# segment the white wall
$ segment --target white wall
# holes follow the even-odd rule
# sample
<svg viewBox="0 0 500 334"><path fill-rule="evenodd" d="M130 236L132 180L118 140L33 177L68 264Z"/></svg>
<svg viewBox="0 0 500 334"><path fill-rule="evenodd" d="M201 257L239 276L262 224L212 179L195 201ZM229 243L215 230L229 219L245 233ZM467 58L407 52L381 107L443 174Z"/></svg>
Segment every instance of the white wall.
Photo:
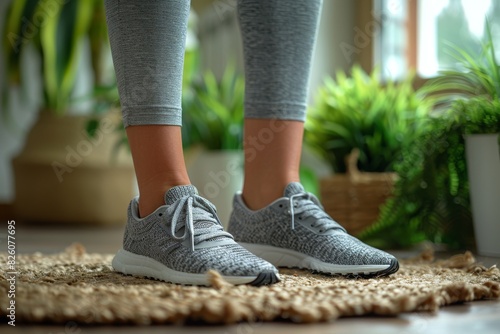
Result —
<svg viewBox="0 0 500 334"><path fill-rule="evenodd" d="M324 78L329 75L333 76L337 70L348 70L353 64L343 55L340 45L343 42L351 44L354 38L355 10L355 1L337 0L323 0L323 7L315 50L310 81L309 96L309 100L312 104L317 89L322 83Z"/></svg>

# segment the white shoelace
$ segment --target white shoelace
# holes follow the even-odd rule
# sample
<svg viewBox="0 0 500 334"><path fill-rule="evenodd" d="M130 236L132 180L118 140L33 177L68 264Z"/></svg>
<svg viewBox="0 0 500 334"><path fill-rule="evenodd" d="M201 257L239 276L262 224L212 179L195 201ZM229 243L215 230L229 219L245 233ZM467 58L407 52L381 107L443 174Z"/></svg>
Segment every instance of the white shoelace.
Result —
<svg viewBox="0 0 500 334"><path fill-rule="evenodd" d="M345 229L335 221L325 212L323 207L316 196L310 193L304 192L300 192L289 197L289 208L287 212L291 215L291 227L293 231L295 228L295 215L301 215L297 217L301 219L305 217L313 216L317 221L310 227L320 227L320 233L333 229L339 229L345 231Z"/></svg>
<svg viewBox="0 0 500 334"><path fill-rule="evenodd" d="M171 220L171 226L170 233L174 239L183 241L189 239L192 252L195 250L195 245L207 240L219 237L228 237L232 238L231 234L224 232L222 225L216 213L215 207L207 200L200 196L193 194L194 195L185 196L178 200L175 206ZM206 223L212 223L210 227L195 228L195 221L202 221ZM176 236L176 232L184 226L185 228L184 234L180 237ZM183 212L185 213L185 222L179 224L180 218Z"/></svg>

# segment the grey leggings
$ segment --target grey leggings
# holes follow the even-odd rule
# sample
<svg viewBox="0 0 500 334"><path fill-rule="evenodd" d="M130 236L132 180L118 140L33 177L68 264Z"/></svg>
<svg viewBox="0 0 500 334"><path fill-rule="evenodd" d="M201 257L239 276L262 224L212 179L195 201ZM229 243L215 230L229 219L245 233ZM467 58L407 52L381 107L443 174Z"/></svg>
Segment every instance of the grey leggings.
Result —
<svg viewBox="0 0 500 334"><path fill-rule="evenodd" d="M142 125L182 125L181 95L184 49L190 5L189 0L105 0L106 11L109 34L125 126ZM268 118L304 121L311 59L314 46L322 0L238 0L238 15L243 41L246 85L245 94L245 118Z"/></svg>

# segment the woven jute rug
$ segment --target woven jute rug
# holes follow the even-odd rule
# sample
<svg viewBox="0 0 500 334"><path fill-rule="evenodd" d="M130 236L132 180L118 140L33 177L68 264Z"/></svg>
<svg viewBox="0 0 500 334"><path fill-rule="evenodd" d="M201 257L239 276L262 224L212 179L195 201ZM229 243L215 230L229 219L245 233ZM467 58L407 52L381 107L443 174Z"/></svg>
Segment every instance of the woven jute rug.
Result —
<svg viewBox="0 0 500 334"><path fill-rule="evenodd" d="M494 266L487 268L477 263L470 252L442 261L434 261L432 252L426 252L417 258L402 262L399 272L389 277L368 279L353 279L313 274L307 271L288 269L280 271L282 281L276 285L262 287L234 286L226 282L215 272L209 273L212 283L211 287L180 286L152 280L121 275L112 271L111 264L112 255L88 254L82 245L74 244L61 253L49 255L39 253L16 256L17 281L15 289L16 323L54 323L63 324L71 321L80 324L148 324L198 322L219 323L233 323L243 321L270 321L287 319L296 322L311 322L330 321L340 317L370 315L396 315L403 312L424 311L436 311L440 306L467 301L500 298L500 270ZM9 286L2 270L0 284L0 310L4 316L9 302L8 295ZM7 253L0 255L1 264L7 262Z"/></svg>

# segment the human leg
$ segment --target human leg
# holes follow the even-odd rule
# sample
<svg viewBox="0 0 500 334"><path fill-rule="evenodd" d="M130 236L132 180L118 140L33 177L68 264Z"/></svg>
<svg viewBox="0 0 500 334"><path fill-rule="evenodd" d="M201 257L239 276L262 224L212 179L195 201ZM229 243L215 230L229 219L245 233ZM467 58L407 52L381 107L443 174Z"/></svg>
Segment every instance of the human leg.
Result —
<svg viewBox="0 0 500 334"><path fill-rule="evenodd" d="M113 269L126 274L149 277L182 284L208 285L207 271L212 269L217 271L232 283L260 285L274 283L279 279L276 269L269 263L255 256L234 242L233 237L224 231L212 204L198 195L196 188L190 184L183 158L180 127L181 123L181 103L182 71L189 5L189 1L137 0L106 0L106 12L113 58L117 77L124 123L129 141L139 186L140 198L133 199L129 205L123 247L112 260Z"/></svg>
<svg viewBox="0 0 500 334"><path fill-rule="evenodd" d="M287 120L265 119L259 119L247 118L244 127L245 171L243 193L243 197L248 207L255 210L263 208L277 198L281 196L286 185L291 182L299 182L299 169L302 145L303 129L303 122Z"/></svg>
<svg viewBox="0 0 500 334"><path fill-rule="evenodd" d="M163 203L163 194L172 186L190 184L183 158L181 134L181 95L184 49L190 5L189 0L177 1L170 1L166 4L159 1L114 1L106 1L107 17L110 41L117 78L124 123L130 146L140 193L139 208L141 217L147 216Z"/></svg>
<svg viewBox="0 0 500 334"><path fill-rule="evenodd" d="M191 183L187 173L184 160L182 146L181 127L173 125L143 125L139 126L131 126L126 129L132 155L140 192L139 207L140 217L146 217L164 203L163 196L167 190L175 186L182 185L187 185Z"/></svg>
<svg viewBox="0 0 500 334"><path fill-rule="evenodd" d="M391 255L366 245L346 233L345 229L327 214L315 196L306 192L299 182L299 168L310 64L319 17L321 1L239 0L238 10L244 45L246 81L245 108L245 180L243 193L235 195L229 229L239 243L255 254L278 266L306 268L326 273L369 277L387 275L398 270L398 261Z"/></svg>
<svg viewBox="0 0 500 334"><path fill-rule="evenodd" d="M321 7L321 0L303 1L273 1L239 0L238 5L238 14L243 39L245 62L246 88L245 95L245 130L244 134L245 156L245 180L243 190L243 197L251 209L262 208L281 195L287 183L299 180L299 164L300 160L310 66Z"/></svg>

